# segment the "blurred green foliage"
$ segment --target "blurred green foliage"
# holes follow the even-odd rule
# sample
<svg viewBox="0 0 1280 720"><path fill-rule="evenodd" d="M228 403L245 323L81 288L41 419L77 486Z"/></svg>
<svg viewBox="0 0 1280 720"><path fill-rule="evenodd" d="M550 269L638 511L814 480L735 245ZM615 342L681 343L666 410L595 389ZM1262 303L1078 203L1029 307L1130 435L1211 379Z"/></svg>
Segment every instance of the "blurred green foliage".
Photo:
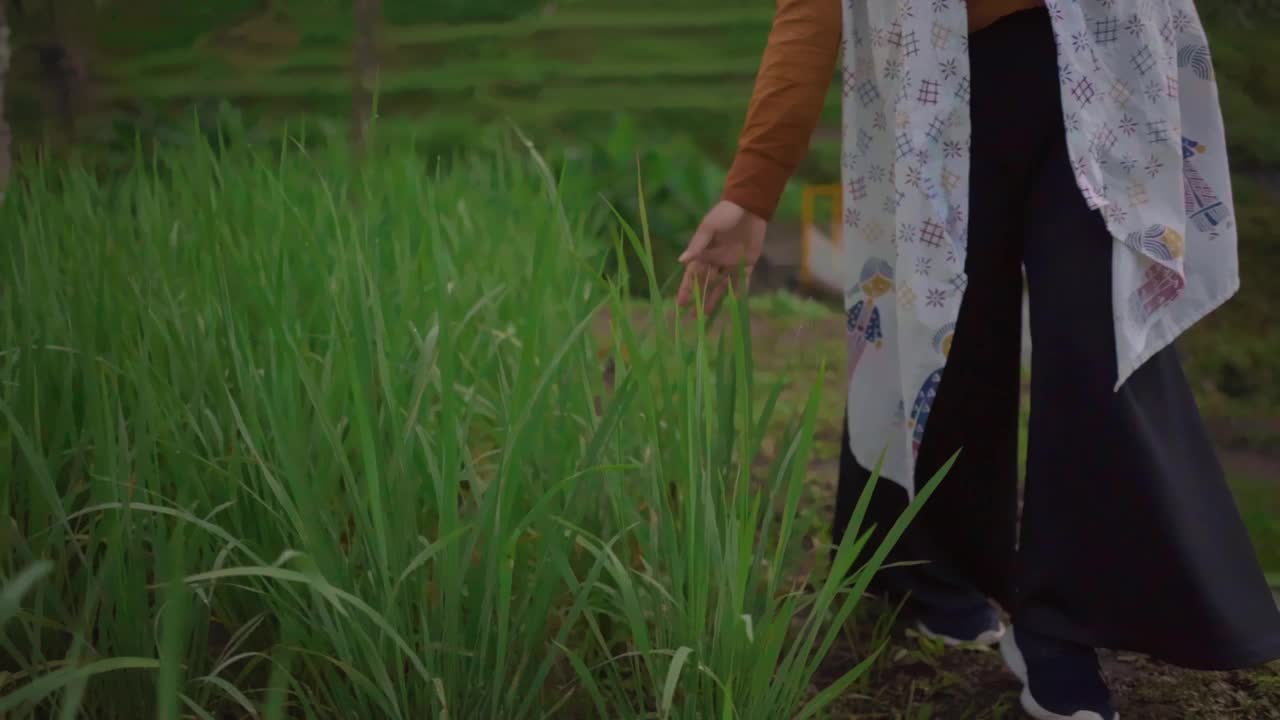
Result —
<svg viewBox="0 0 1280 720"><path fill-rule="evenodd" d="M578 194L595 193L630 226L640 228L642 220L648 225L653 261L661 283L678 267L676 260L703 214L718 197L726 173L722 166L711 159L686 135L661 136L643 131L633 116L623 114L615 117L611 126L599 134L584 136L582 141L558 152L568 177L589 187L570 188L570 192ZM623 243L626 267L643 268L631 243ZM639 295L648 293L647 280L642 273L631 276L633 291ZM612 256L615 250L610 248L609 267L617 267L619 258ZM646 212L642 219L642 202Z"/></svg>

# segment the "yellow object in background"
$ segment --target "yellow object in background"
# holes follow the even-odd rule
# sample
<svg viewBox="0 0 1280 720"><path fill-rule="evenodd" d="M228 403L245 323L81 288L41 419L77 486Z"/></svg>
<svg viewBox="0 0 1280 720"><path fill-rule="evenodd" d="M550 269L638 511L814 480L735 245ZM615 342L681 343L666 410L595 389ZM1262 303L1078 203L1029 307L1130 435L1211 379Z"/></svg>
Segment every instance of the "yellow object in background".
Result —
<svg viewBox="0 0 1280 720"><path fill-rule="evenodd" d="M799 281L802 286L811 289L823 289L841 294L843 285L839 274L843 265L841 261L843 213L842 202L842 187L837 184L825 185L808 185L803 188L801 216L802 223L799 274ZM818 200L830 200L830 217L823 225L819 225Z"/></svg>

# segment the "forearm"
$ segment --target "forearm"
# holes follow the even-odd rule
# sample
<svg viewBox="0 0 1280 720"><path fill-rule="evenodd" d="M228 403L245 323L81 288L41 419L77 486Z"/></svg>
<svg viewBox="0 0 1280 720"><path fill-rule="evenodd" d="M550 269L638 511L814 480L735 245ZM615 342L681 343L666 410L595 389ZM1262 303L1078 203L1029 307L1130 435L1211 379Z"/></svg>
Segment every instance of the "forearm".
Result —
<svg viewBox="0 0 1280 720"><path fill-rule="evenodd" d="M723 197L766 219L772 217L787 182L805 155L821 114L839 52L842 25L840 0L777 0L777 11L763 58L735 159L727 180Z"/></svg>

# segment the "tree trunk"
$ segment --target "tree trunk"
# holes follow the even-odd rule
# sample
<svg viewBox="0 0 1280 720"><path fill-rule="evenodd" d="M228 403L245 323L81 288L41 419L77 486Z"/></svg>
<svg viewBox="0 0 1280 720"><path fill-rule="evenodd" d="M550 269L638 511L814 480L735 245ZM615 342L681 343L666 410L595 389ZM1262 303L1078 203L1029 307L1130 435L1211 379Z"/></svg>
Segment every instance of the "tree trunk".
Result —
<svg viewBox="0 0 1280 720"><path fill-rule="evenodd" d="M5 114L5 89L10 60L10 34L5 9L5 4L0 1L0 204L3 203L11 172L11 133Z"/></svg>
<svg viewBox="0 0 1280 720"><path fill-rule="evenodd" d="M357 158L362 158L368 142L368 132L374 110L374 95L378 71L377 28L381 7L381 0L354 0L354 17L353 70L354 75L352 121L352 142Z"/></svg>

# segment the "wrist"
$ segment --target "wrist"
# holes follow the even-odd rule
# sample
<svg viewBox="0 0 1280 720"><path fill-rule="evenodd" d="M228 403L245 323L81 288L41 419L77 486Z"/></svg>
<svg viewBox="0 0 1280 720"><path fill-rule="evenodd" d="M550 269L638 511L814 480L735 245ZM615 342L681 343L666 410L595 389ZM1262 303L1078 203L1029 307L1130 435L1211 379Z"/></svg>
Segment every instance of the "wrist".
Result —
<svg viewBox="0 0 1280 720"><path fill-rule="evenodd" d="M740 151L737 155L726 179L721 199L740 206L750 213L766 221L771 220L775 212L790 173L786 167L772 159L754 152Z"/></svg>

